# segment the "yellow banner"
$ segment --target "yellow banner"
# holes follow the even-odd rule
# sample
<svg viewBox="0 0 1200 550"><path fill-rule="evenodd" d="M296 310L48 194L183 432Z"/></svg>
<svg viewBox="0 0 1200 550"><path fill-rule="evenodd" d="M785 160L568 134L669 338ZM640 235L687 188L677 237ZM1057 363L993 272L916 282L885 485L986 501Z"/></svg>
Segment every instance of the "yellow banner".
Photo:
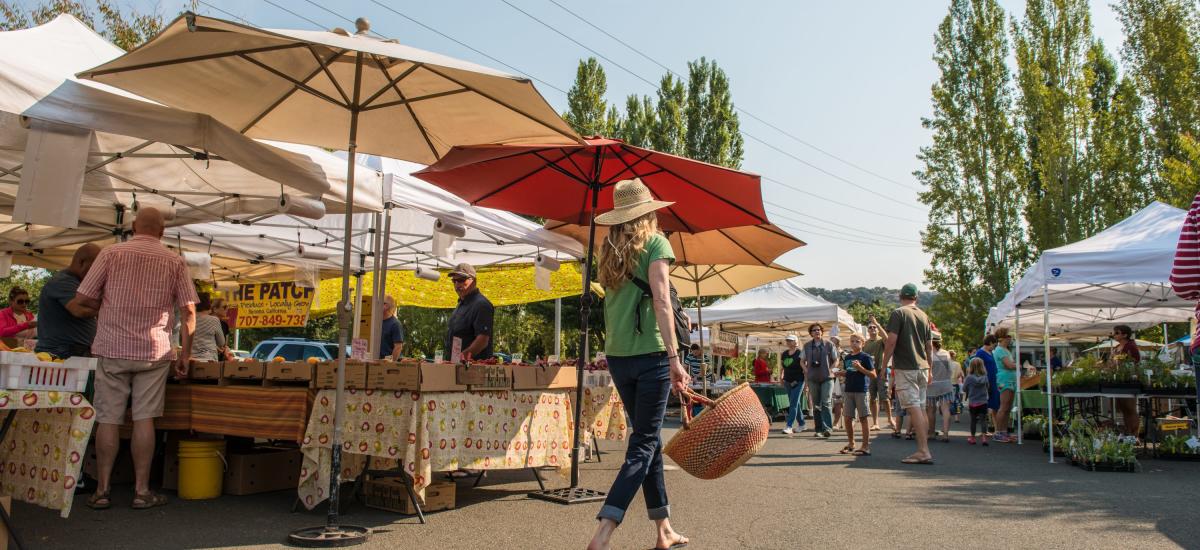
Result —
<svg viewBox="0 0 1200 550"><path fill-rule="evenodd" d="M550 290L546 291L535 288L533 266L525 265L479 268L477 282L482 293L496 306L520 304L580 295L582 278L579 264L575 262L563 262L558 272L550 273ZM389 271L387 278L387 293L396 298L398 305L432 308L456 308L458 297L444 270L439 281L430 281L416 277L412 271ZM320 285L320 295L314 314L321 315L333 311L340 297L341 281L336 278L323 280ZM364 294L369 294L372 286L373 276L369 273L364 278ZM356 286L351 280L351 291Z"/></svg>
<svg viewBox="0 0 1200 550"><path fill-rule="evenodd" d="M294 281L243 284L236 290L225 294L230 306L229 317L231 328L264 328L303 327L307 322L309 313L315 294L315 289L297 287Z"/></svg>

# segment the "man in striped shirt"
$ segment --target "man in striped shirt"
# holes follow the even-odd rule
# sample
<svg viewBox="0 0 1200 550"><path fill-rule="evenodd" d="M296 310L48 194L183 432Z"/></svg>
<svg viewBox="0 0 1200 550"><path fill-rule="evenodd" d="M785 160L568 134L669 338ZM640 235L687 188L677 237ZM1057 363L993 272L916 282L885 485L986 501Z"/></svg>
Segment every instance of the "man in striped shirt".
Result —
<svg viewBox="0 0 1200 550"><path fill-rule="evenodd" d="M109 507L110 478L119 447L118 427L124 422L126 403L132 396L132 417L134 424L131 447L135 471L134 509L149 508L165 504L166 498L151 491L148 483L154 451L154 419L162 415L165 396L165 383L172 365L178 378L187 375L195 323L195 304L198 299L184 260L160 243L165 228L162 215L154 208L141 208L133 224L133 236L129 241L111 246L101 251L79 288L74 302L79 306L100 312L92 352L99 360L95 383L96 437L98 487L87 503L96 510ZM181 313L181 351L177 358L170 341L175 308Z"/></svg>

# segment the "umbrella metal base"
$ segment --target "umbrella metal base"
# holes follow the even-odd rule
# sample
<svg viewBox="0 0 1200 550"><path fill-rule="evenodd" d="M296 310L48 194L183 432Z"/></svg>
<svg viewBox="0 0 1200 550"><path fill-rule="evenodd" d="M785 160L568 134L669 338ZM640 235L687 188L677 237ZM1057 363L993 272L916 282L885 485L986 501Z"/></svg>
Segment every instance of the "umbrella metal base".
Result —
<svg viewBox="0 0 1200 550"><path fill-rule="evenodd" d="M529 493L528 497L567 505L590 502L601 501L605 499L606 495L605 492L584 488L575 487L571 488L565 488L545 490Z"/></svg>
<svg viewBox="0 0 1200 550"><path fill-rule="evenodd" d="M288 539L289 544L300 547L313 547L320 548L352 546L365 543L371 532L369 528L354 526L343 525L335 527L327 526L313 527L296 530L289 534Z"/></svg>

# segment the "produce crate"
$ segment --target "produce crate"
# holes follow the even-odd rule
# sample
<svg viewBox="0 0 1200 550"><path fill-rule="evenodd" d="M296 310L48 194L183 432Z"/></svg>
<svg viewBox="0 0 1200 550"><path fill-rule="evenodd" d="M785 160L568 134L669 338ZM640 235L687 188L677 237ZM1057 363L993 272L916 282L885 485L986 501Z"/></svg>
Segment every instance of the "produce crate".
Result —
<svg viewBox="0 0 1200 550"><path fill-rule="evenodd" d="M336 389L338 362L335 360L319 362L316 367L312 386L319 389ZM345 387L352 389L365 389L367 380L367 363L357 360L346 359Z"/></svg>
<svg viewBox="0 0 1200 550"><path fill-rule="evenodd" d="M457 383L461 385L467 385L471 391L508 390L513 388L513 378L512 367L508 365L476 364L469 365L456 365L455 370Z"/></svg>
<svg viewBox="0 0 1200 550"><path fill-rule="evenodd" d="M86 389L89 373L96 370L98 361L94 358L77 357L68 358L62 363L38 361L33 354L20 354L32 356L34 361L21 364L0 364L0 389L51 390L77 392L82 392Z"/></svg>
<svg viewBox="0 0 1200 550"><path fill-rule="evenodd" d="M404 481L397 477L390 477L379 479L371 479L365 482L364 489L365 504L370 507L410 515L416 514L416 510L413 506ZM456 484L452 482L436 482L425 488L423 499L418 492L418 499L421 503L421 510L425 513L455 509L455 502Z"/></svg>
<svg viewBox="0 0 1200 550"><path fill-rule="evenodd" d="M245 495L284 490L295 490L299 482L299 476L303 459L301 452L297 449L270 447L255 447L247 452L228 454L223 486L223 493L229 495Z"/></svg>
<svg viewBox="0 0 1200 550"><path fill-rule="evenodd" d="M372 389L397 391L404 390L416 391L420 389L420 363L405 363L381 362L368 365L366 387Z"/></svg>
<svg viewBox="0 0 1200 550"><path fill-rule="evenodd" d="M224 363L223 374L224 378L239 380L262 380L265 375L265 364L259 361L230 361Z"/></svg>
<svg viewBox="0 0 1200 550"><path fill-rule="evenodd" d="M446 364L423 363L419 366L421 370L420 379L420 392L449 392L468 391L468 386L457 381L457 370L454 365Z"/></svg>
<svg viewBox="0 0 1200 550"><path fill-rule="evenodd" d="M265 380L269 381L284 382L294 382L311 383L315 366L305 361L297 361L293 362L272 362L266 363Z"/></svg>
<svg viewBox="0 0 1200 550"><path fill-rule="evenodd" d="M224 361L192 361L189 373L189 378L193 380L217 380L222 377L224 368Z"/></svg>

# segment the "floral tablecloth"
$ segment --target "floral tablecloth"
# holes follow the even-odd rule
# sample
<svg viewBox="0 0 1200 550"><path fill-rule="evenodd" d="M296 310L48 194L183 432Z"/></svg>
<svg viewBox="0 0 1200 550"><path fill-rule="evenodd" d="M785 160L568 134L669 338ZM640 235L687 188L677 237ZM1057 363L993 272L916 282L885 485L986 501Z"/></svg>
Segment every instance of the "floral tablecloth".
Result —
<svg viewBox="0 0 1200 550"><path fill-rule="evenodd" d="M81 393L52 391L0 390L0 422L11 411L16 411L13 421L0 447L0 494L9 495L16 499L60 511L61 517L67 518L71 510L77 481L80 477L84 454L95 420L95 411Z"/></svg>
<svg viewBox="0 0 1200 550"><path fill-rule="evenodd" d="M621 399L610 379L601 379L590 376L585 380L582 417L586 422L587 430L593 434L599 439L622 441L626 439L628 431L626 414Z"/></svg>
<svg viewBox="0 0 1200 550"><path fill-rule="evenodd" d="M361 472L368 457L374 458L375 467L385 468L400 464L412 477L418 490L430 485L434 472L460 469L515 469L545 466L569 468L572 428L569 390L526 391L452 392L423 393L402 391L346 390L342 433L342 480L350 480ZM298 491L303 504L311 509L327 497L331 455L329 445L332 435L335 394L333 390L323 390L317 394L302 445L304 457Z"/></svg>

